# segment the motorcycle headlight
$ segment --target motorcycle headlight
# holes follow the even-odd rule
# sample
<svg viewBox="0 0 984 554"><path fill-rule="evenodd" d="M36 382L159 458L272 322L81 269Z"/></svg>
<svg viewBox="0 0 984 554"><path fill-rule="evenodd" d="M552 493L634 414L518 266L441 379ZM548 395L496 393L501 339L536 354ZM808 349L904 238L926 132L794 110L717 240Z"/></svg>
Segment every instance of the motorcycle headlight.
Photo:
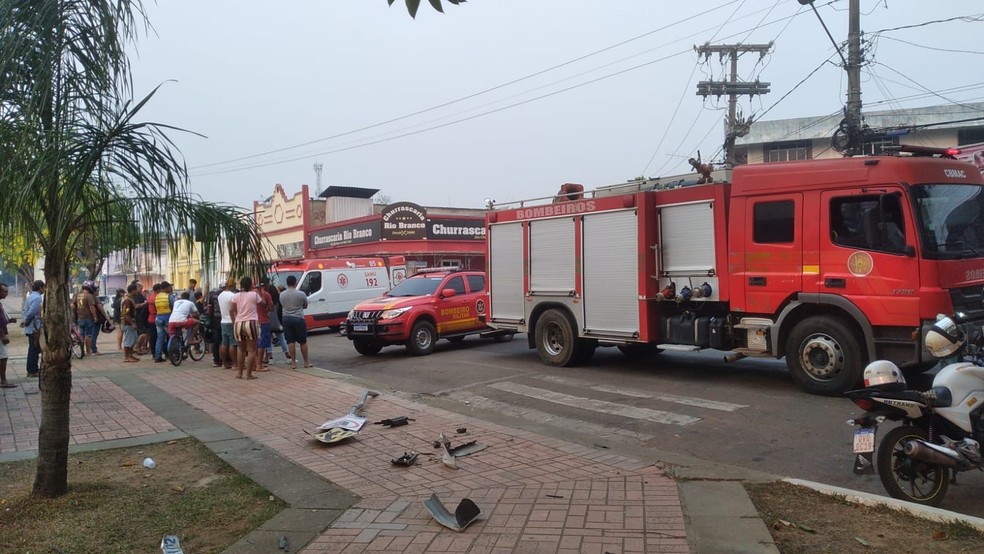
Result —
<svg viewBox="0 0 984 554"><path fill-rule="evenodd" d="M379 318L383 320L396 318L405 313L411 309L411 307L401 307L403 308L398 308L384 311Z"/></svg>

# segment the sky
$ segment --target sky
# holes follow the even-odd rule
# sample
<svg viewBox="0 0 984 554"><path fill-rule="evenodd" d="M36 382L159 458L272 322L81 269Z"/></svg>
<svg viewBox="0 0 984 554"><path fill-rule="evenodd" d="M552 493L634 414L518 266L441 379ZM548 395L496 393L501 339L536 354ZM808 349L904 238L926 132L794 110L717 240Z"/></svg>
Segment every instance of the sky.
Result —
<svg viewBox="0 0 984 554"><path fill-rule="evenodd" d="M207 200L252 207L252 201L269 197L278 182L291 195L307 183L315 195L315 163L323 164L322 185L374 187L391 202L408 201L426 206L481 208L488 197L502 203L553 195L563 182L583 183L588 189L643 176L655 177L689 172L688 157L720 161L727 99L697 96L697 81L727 79L729 68L715 54L708 61L696 54L695 44L775 44L769 55L745 54L738 61L740 80L771 82L771 93L738 100L741 112L767 120L827 115L842 108L847 77L817 15L795 0L706 0L699 2L655 0L474 0L436 12L424 0L414 20L400 0L390 7L385 0L165 0L145 6L153 29L136 44L131 59L136 98L162 86L138 119L169 124L192 132L169 132L189 167L189 189ZM976 101L983 99L984 4L954 0L860 0L867 61L861 77L864 110L884 110ZM816 0L817 9L837 42L847 40L848 0ZM924 24L965 15L972 19Z"/></svg>

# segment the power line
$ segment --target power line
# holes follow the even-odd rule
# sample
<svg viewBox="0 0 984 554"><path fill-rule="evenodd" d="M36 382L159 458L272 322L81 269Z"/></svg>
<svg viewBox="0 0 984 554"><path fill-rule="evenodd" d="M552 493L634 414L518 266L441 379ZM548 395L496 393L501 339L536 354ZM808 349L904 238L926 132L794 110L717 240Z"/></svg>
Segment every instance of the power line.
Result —
<svg viewBox="0 0 984 554"><path fill-rule="evenodd" d="M869 34L878 34L886 32L916 28L934 24L950 22L959 20L970 23L984 21L984 14L975 14L973 15L957 16L950 18L937 20L933 20L917 24L907 25L898 27L882 29Z"/></svg>
<svg viewBox="0 0 984 554"><path fill-rule="evenodd" d="M689 51L689 50L679 52L595 79L556 91L523 101L514 103L497 109L485 111L475 115L455 120L444 124L427 127L414 132L403 133L386 138L358 143L353 146L324 151L320 151L306 155L298 156L267 162L259 162L254 164L231 168L219 169L190 175L194 177L209 176L213 175L236 172L287 163L319 156L351 150L394 140L449 126L522 105L571 90L650 65L680 55ZM282 148L268 153L281 152L351 134L359 131L380 126L388 122L384 122L356 130L290 147ZM267 154L258 154L231 160L193 167L192 170L207 167L226 164L262 156ZM671 42L659 47L645 51L643 53L661 48L702 33L706 31L697 31L676 41ZM788 21L800 14L798 13L770 21L763 26L767 26L783 21ZM584 73L589 73L625 60L640 54L636 54L589 71ZM722 38L726 39L735 37L748 31L741 31ZM748 15L735 19L735 21L749 17L765 10L759 10ZM414 114L390 120L389 122L405 119ZM838 0L830 0L826 6ZM432 110L428 109L417 113L421 113ZM481 93L476 93L470 97L476 96ZM517 82L524 79L518 79L513 82ZM572 77L560 80L568 80ZM444 116L438 120L448 117ZM464 111L471 111L476 108ZM719 7L730 5L726 4ZM500 102L501 100L492 103Z"/></svg>
<svg viewBox="0 0 984 554"><path fill-rule="evenodd" d="M958 53L969 54L984 55L984 51L978 51L954 49L939 48L920 44L888 36L879 36L878 39L885 39L894 41L917 47L935 51L951 53Z"/></svg>
<svg viewBox="0 0 984 554"><path fill-rule="evenodd" d="M562 89L529 99L453 121L398 135L343 148L336 149L274 162L262 163L237 168L220 170L192 175L199 177L225 173L229 173L281 164L355 149L407 137L474 119L556 95L642 68L690 52L690 48L641 64Z"/></svg>
<svg viewBox="0 0 984 554"><path fill-rule="evenodd" d="M532 78L583 60L675 26L706 15L734 3L746 0L732 0L721 5L689 17L663 26L634 37L578 57L516 79L456 99L405 115L367 126L326 137L289 146L232 159L200 165L190 169L199 169L251 159L302 147L353 134L426 113L476 97Z"/></svg>

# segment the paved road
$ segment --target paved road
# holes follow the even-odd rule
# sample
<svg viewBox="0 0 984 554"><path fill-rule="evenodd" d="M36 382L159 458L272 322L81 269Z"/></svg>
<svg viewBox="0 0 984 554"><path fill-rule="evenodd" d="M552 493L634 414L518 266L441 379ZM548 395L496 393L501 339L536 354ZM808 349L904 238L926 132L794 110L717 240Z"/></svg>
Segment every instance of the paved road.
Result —
<svg viewBox="0 0 984 554"><path fill-rule="evenodd" d="M547 435L611 448L614 452L651 460L670 459L677 454L768 473L814 481L882 495L886 494L876 476L855 477L852 472L852 429L845 421L860 411L846 399L806 395L789 378L782 361L751 359L725 364L718 353L698 354L664 353L641 360L631 359L613 348L599 349L589 366L577 368L554 368L541 364L535 351L527 349L525 334L500 345L487 339L469 338L459 345L441 341L435 353L426 357L410 357L404 348L389 347L373 358L357 355L348 340L335 334L319 334L312 337L313 358L319 366L420 395L424 399L455 411L478 414L489 420L517 424ZM984 493L984 479L975 474L961 474L941 507L984 518L984 506L978 502Z"/></svg>

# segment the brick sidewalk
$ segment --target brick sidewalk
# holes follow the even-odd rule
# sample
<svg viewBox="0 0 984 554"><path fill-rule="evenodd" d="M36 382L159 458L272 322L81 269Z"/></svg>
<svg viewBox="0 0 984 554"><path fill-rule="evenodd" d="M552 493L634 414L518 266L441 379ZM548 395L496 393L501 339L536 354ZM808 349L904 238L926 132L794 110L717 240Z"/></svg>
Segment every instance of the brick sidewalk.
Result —
<svg viewBox="0 0 984 554"><path fill-rule="evenodd" d="M388 428L368 424L356 438L333 446L321 445L301 431L346 413L365 389L330 374L310 374L275 368L253 381L235 380L231 371L212 368L208 360L175 368L151 363L123 364L121 355L108 354L75 362L72 401L72 444L150 435L176 429L107 378L107 373L137 374L150 383L362 498L305 548L306 552L589 552L690 552L677 484L654 467L608 453L438 409L385 392L368 400L363 412L371 421L403 415L417 420L404 427ZM37 422L40 406L34 381L16 389L4 389L0 418L0 453L36 449ZM436 524L421 502L435 492L451 511L463 497L472 498L484 515L460 534ZM458 471L445 467L431 444L442 430L455 445L475 439L490 448L458 460ZM391 465L389 460L411 450L421 452L416 466L404 468ZM14 382L24 381L23 360L13 359L10 374ZM116 346L107 340L103 348L107 353ZM454 433L459 426L469 429L464 435Z"/></svg>

